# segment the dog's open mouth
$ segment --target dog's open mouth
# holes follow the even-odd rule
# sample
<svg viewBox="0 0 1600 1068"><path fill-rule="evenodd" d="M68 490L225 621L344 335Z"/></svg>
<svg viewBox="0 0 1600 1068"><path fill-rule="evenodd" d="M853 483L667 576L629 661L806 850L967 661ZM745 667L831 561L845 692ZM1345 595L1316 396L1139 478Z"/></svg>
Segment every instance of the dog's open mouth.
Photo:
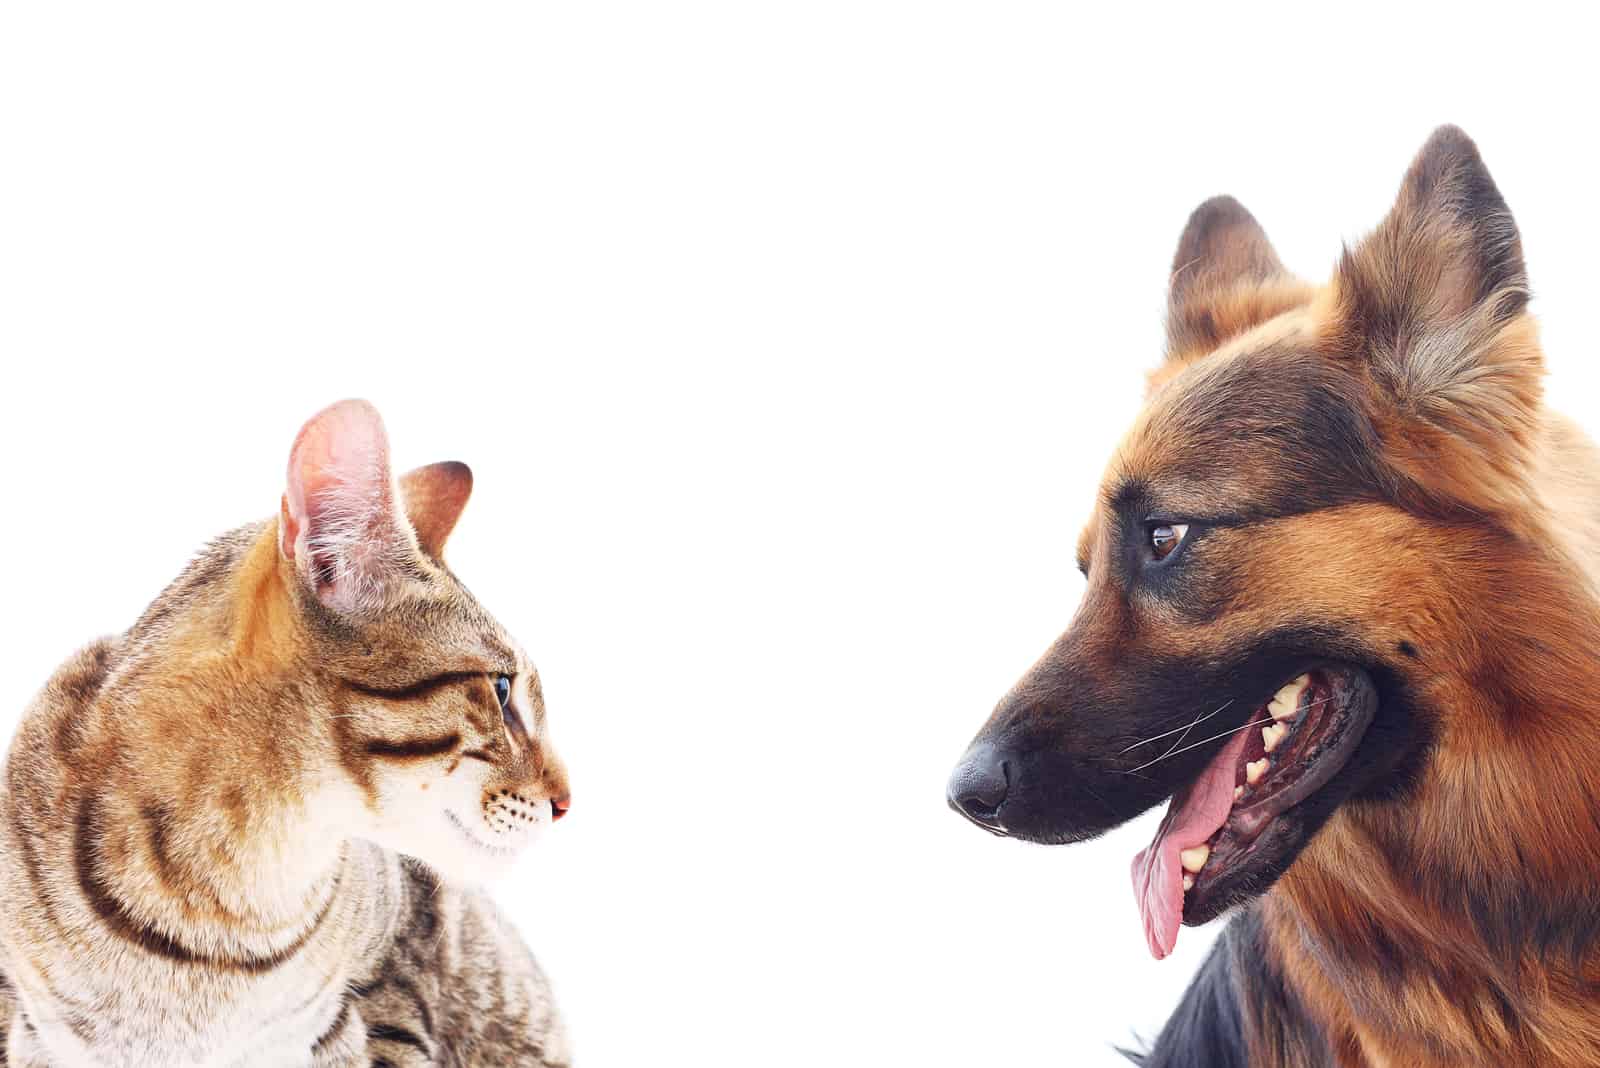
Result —
<svg viewBox="0 0 1600 1068"><path fill-rule="evenodd" d="M1346 764L1372 720L1377 705L1375 687L1364 672L1348 666L1323 666L1293 678L1257 709L1193 782L1175 795L1152 844L1135 857L1132 870L1133 885L1150 950L1158 960L1172 951L1180 923L1204 923L1243 897L1265 890L1288 866L1305 843L1307 830L1295 818L1294 808L1326 786Z"/></svg>

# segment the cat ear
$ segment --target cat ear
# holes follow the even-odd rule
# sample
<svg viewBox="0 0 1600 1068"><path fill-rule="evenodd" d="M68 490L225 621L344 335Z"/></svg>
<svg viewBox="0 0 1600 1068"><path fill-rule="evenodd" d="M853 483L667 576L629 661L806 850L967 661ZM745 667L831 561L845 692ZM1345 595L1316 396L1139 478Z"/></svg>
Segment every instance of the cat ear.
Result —
<svg viewBox="0 0 1600 1068"><path fill-rule="evenodd" d="M472 473L467 465L459 462L447 461L419 467L401 476L400 483L405 511L423 551L435 559L441 559L443 548L467 503L473 484Z"/></svg>
<svg viewBox="0 0 1600 1068"><path fill-rule="evenodd" d="M279 532L279 549L324 604L346 614L355 614L380 602L385 585L416 544L398 508L396 487L390 470L388 440L378 411L365 400L346 400L328 407L310 419L296 437L289 460L287 489L282 499Z"/></svg>

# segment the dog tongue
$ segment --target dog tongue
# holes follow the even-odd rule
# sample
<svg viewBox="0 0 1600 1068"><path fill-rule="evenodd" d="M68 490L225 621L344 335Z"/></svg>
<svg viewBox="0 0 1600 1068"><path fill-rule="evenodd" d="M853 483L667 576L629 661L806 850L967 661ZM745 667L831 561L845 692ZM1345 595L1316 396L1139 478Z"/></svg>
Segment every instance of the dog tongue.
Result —
<svg viewBox="0 0 1600 1068"><path fill-rule="evenodd" d="M1166 957L1175 945L1182 916L1184 891L1180 852L1206 842L1224 823L1232 805L1239 761L1249 733L1240 731L1218 754L1189 788L1175 795L1151 845L1135 856L1132 866L1133 889L1150 951L1157 960Z"/></svg>

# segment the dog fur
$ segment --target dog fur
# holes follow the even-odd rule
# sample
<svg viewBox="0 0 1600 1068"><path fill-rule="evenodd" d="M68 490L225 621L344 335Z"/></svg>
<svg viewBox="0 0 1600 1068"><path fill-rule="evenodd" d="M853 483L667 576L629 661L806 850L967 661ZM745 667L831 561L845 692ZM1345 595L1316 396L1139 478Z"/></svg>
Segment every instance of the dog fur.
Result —
<svg viewBox="0 0 1600 1068"><path fill-rule="evenodd" d="M1206 201L1188 221L1172 268L1166 358L1150 378L1146 405L1109 464L1095 513L1078 546L1089 587L1071 627L996 709L977 742L1005 748L1010 789L1004 833L1051 843L1088 838L1156 804L1191 782L1223 742L1171 759L1142 782L1121 750L1232 696L1248 696L1231 722L1308 656L1359 665L1378 691L1377 715L1347 767L1297 809L1304 840L1285 870L1232 889L1236 915L1153 1048L1138 1058L1147 1066L1575 1066L1600 1064L1600 818L1600 455L1576 427L1543 404L1543 364L1516 227L1474 144L1457 128L1435 131L1408 171L1393 209L1372 234L1345 252L1329 282L1314 287L1288 274L1256 221L1231 197ZM1145 516L1192 523L1181 560L1159 569L1137 554Z"/></svg>

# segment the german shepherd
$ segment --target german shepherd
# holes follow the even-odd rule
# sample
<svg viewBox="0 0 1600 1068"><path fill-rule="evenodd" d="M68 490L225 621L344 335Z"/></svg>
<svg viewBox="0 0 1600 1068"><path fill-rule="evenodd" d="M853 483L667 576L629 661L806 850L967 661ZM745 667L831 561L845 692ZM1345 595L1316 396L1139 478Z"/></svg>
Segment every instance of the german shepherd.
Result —
<svg viewBox="0 0 1600 1068"><path fill-rule="evenodd" d="M1151 376L1145 407L1112 458L1077 556L1088 586L1071 625L997 707L953 774L948 799L969 820L996 834L1049 844L1086 840L1170 798L1154 841L1133 861L1132 884L1150 951L1170 953L1179 930L1239 909L1152 1049L1133 1059L1152 1066L1600 1066L1600 454L1578 429L1542 404L1542 364L1517 227L1472 141L1456 127L1434 132L1406 174L1391 213L1316 287L1288 274L1255 219L1231 197L1204 202L1187 221L1171 271L1166 359Z"/></svg>

